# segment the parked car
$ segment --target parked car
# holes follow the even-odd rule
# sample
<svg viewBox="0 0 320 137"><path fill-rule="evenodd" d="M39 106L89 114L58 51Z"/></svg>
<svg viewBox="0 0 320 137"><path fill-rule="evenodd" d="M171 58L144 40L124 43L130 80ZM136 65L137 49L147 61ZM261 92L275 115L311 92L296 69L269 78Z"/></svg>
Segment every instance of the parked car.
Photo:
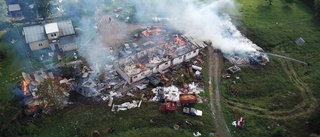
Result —
<svg viewBox="0 0 320 137"><path fill-rule="evenodd" d="M173 101L167 100L165 103L160 106L160 111L165 112L173 112L177 110L178 109L178 105L176 101Z"/></svg>
<svg viewBox="0 0 320 137"><path fill-rule="evenodd" d="M108 55L107 57L108 61L107 59L107 64L113 64L113 63L116 59L114 56L110 55Z"/></svg>
<svg viewBox="0 0 320 137"><path fill-rule="evenodd" d="M123 50L128 54L132 54L132 50L129 44L124 44L124 46Z"/></svg>
<svg viewBox="0 0 320 137"><path fill-rule="evenodd" d="M122 58L127 57L130 55L123 50L120 50L118 53L118 58Z"/></svg>
<svg viewBox="0 0 320 137"><path fill-rule="evenodd" d="M200 110L196 110L198 109L188 107L184 107L183 109L183 113L184 113L195 116L202 116L202 111Z"/></svg>
<svg viewBox="0 0 320 137"><path fill-rule="evenodd" d="M141 51L141 49L137 43L132 43L132 44L134 48L137 52Z"/></svg>

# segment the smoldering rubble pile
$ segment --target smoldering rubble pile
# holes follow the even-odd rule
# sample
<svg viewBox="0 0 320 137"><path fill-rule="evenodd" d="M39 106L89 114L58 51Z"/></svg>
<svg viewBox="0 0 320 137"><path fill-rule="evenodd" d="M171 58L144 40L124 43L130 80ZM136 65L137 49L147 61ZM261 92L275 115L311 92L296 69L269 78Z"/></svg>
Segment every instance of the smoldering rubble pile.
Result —
<svg viewBox="0 0 320 137"><path fill-rule="evenodd" d="M126 102L119 105L117 105L113 104L112 107L111 111L113 112L116 111L124 111L130 109L139 107L138 108L141 106L142 100L133 100L131 104L131 102ZM117 108L117 110L114 109Z"/></svg>
<svg viewBox="0 0 320 137"><path fill-rule="evenodd" d="M92 97L103 96L104 93L117 90L121 87L126 84L118 75L118 74L115 70L112 65L105 65L105 69L104 67L103 73L99 72L97 68L94 71L93 67L84 66L81 72L82 76L78 81L77 92L86 97Z"/></svg>
<svg viewBox="0 0 320 137"><path fill-rule="evenodd" d="M111 91L115 91L120 92L124 91L128 88L133 88L132 83L139 82L147 77L153 85L157 85L161 80L166 81L170 81L164 76L158 77L158 73L164 74L167 71L184 62L193 61L189 63L190 67L188 71L191 75L201 76L201 67L195 65L204 62L198 55L200 49L201 49L207 46L203 43L191 37L185 36L178 33L173 30L168 29L164 29L154 26L152 27L148 27L135 36L136 40L130 40L130 42L125 43L123 49L119 51L119 55L120 59L116 60L113 60L113 65L109 64L105 64L105 68L101 67L104 64L97 64L94 66L84 66L82 70L82 80L79 80L78 85L78 92L83 95L88 97L105 96L109 96ZM197 57L194 60L193 57Z"/></svg>
<svg viewBox="0 0 320 137"><path fill-rule="evenodd" d="M233 24L229 15L225 14L224 15L225 21L223 26L225 31L224 31L223 35L230 39L238 41L238 45L248 45L248 47L242 47L245 48L250 48L250 50L237 51L232 53L223 53L223 56L227 59L233 64L238 65L266 65L269 61L268 55L264 51L262 48L255 44L249 39L241 34Z"/></svg>
<svg viewBox="0 0 320 137"><path fill-rule="evenodd" d="M115 62L114 61L114 66L117 72L129 83L133 83L141 80L153 74L160 73L162 74L169 70L169 69L194 59L207 45L201 41L199 41L187 35L178 32L169 28L165 28L154 26L148 27L139 33L137 35L134 39L129 42L125 43L123 49L119 53L121 58Z"/></svg>
<svg viewBox="0 0 320 137"><path fill-rule="evenodd" d="M269 61L269 57L268 59L267 53L261 50L262 51L256 51L248 52L241 54L237 55L233 54L224 54L224 57L229 60L232 64L241 65L266 65Z"/></svg>
<svg viewBox="0 0 320 137"><path fill-rule="evenodd" d="M72 84L73 79L67 79L60 76L49 71L48 72L42 71L38 71L32 74L27 74L22 72L23 79L21 85L13 90L14 94L18 97L19 102L24 108L25 106L24 113L26 115L36 114L42 110L45 113L50 113L52 109L60 109L72 103L68 101L69 91L74 89L74 84Z"/></svg>
<svg viewBox="0 0 320 137"><path fill-rule="evenodd" d="M176 104L174 108L170 105L166 106L165 110L160 110L163 111L176 111L178 106L188 104L203 103L202 97L198 95L203 92L204 92L204 89L197 84L193 82L194 83L188 84L185 83L181 88L177 88L179 87L173 85L165 87L158 87L151 89L152 93L153 93L151 97L149 95L145 94L142 95L141 100L132 100L132 102L125 102L121 104L115 104L113 101L117 94L118 93L112 92L111 91L110 95L103 97L103 101L108 101L108 106L111 107L111 111L114 112L123 111L135 108L139 108L141 105L142 101L163 102L163 103L168 104L169 101L171 105L172 103ZM132 94L128 93L125 95L130 96L135 96Z"/></svg>
<svg viewBox="0 0 320 137"><path fill-rule="evenodd" d="M198 87L197 84L191 83L193 84L184 84L183 87L179 88L173 85L166 87L159 87L152 89L152 92L156 95L149 101L159 101L163 103L160 107L160 111L167 112L172 112L177 111L178 107L184 105L188 105L192 104L201 103L203 102L202 97L198 95L200 92L204 92L204 90L203 89ZM183 108L186 109L192 109L196 110L197 109L186 107ZM183 112L189 114L194 115L193 113ZM198 110L200 112L202 113L202 110ZM203 116L201 115L203 114L199 115L197 116Z"/></svg>
<svg viewBox="0 0 320 137"><path fill-rule="evenodd" d="M151 99L148 101L158 101L165 100L178 101L176 102L180 103L180 94L193 94L197 95L204 91L204 89L193 82L194 83L188 84L184 83L183 86L184 87L179 88L173 85L166 87L157 87L152 89L152 92L156 95ZM202 101L200 100L199 100L200 102Z"/></svg>

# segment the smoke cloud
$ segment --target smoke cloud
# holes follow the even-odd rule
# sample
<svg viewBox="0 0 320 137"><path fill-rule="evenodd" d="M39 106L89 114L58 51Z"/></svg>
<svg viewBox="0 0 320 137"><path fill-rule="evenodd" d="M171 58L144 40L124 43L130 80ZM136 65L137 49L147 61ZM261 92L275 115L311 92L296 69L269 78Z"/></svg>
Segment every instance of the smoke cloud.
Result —
<svg viewBox="0 0 320 137"><path fill-rule="evenodd" d="M158 17L163 18L170 18L175 19L165 23L169 28L173 28L189 36L205 41L210 40L214 48L219 49L228 56L237 55L241 55L248 56L248 52L254 52L261 49L254 44L240 33L227 14L237 13L237 7L234 0L121 0L67 0L60 0L61 9L59 6L56 10L61 11L64 17L72 20L76 29L77 35L78 52L89 64L96 73L90 74L89 79L88 86L92 91L99 91L94 87L99 87L95 82L101 73L108 71L106 65L111 62L110 52L108 46L120 47L125 37L132 31L142 27L142 24L156 26L158 23L152 23L152 18ZM136 24L124 23L130 20L138 23ZM115 20L115 18L121 19L125 19L124 22ZM120 13L117 9L121 9ZM162 26L164 24L158 24Z"/></svg>
<svg viewBox="0 0 320 137"><path fill-rule="evenodd" d="M231 19L225 13L233 13L237 12L236 4L234 0L210 0L206 1L194 0L165 0L157 1L143 0L139 0L132 3L136 6L137 13L136 17L142 22L151 17L166 17L175 18L178 20L176 21L169 22L169 24L180 31L185 33L190 36L204 40L211 40L214 48L220 49L223 53L228 54L239 54L254 51L256 51L255 46L252 42L244 37L231 22Z"/></svg>
<svg viewBox="0 0 320 137"><path fill-rule="evenodd" d="M168 27L172 27L187 35L203 40L208 40L212 41L213 47L221 50L224 54L233 55L241 55L250 52L257 51L257 46L254 44L240 33L227 14L232 14L237 13L237 8L235 0L163 0L159 1L149 0L125 0L122 2L128 5L132 5L134 8L133 19L141 23L150 23L154 17L173 18L177 20L167 22ZM103 5L112 7L111 13L104 14L115 18L114 15L113 9L124 4L114 4L120 2L110 0L108 5L104 5L109 2L103 1L79 0L72 1L61 1L64 8L64 14L67 14L73 21L76 25L76 27L82 29L81 34L78 35L79 51L80 54L87 59L91 66L96 65L97 61L102 62L108 59L108 50L106 47L108 44L107 40L112 41L107 37L112 36L121 35L124 33L128 34L130 24L123 23L120 30L128 30L123 32L115 31L113 33L113 26L106 28L108 25L108 17L99 16L102 12ZM94 34L94 23L99 26L96 31L106 30L112 33L107 36L100 33ZM116 47L121 45L112 45Z"/></svg>

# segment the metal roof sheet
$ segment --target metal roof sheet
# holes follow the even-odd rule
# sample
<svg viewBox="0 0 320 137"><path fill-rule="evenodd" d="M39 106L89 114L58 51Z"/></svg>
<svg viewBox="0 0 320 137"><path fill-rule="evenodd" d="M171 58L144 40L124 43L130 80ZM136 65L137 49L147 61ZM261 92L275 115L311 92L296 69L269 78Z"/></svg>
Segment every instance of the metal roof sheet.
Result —
<svg viewBox="0 0 320 137"><path fill-rule="evenodd" d="M63 37L60 38L60 44L62 45L66 45L71 43L75 43L75 36L73 35L69 36Z"/></svg>
<svg viewBox="0 0 320 137"><path fill-rule="evenodd" d="M21 8L19 4L12 4L7 6L9 7L8 8L9 12L16 11L22 10L21 9Z"/></svg>
<svg viewBox="0 0 320 137"><path fill-rule="evenodd" d="M63 36L75 34L75 33L72 22L71 20L63 20L65 21L61 21L57 22L58 27L60 32L60 36Z"/></svg>
<svg viewBox="0 0 320 137"><path fill-rule="evenodd" d="M34 25L36 26L23 27L23 31L25 36L26 42L29 43L42 40L46 39L45 35L44 31L45 33L44 27L40 25Z"/></svg>

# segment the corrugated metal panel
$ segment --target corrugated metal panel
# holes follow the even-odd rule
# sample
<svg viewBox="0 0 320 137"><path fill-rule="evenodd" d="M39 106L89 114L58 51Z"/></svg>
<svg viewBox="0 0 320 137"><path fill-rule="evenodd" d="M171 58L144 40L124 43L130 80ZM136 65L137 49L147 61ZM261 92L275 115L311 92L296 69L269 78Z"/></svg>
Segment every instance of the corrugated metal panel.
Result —
<svg viewBox="0 0 320 137"><path fill-rule="evenodd" d="M9 12L16 11L22 10L21 9L21 8L19 4L13 4L8 6Z"/></svg>
<svg viewBox="0 0 320 137"><path fill-rule="evenodd" d="M75 34L75 33L71 20L64 20L66 21L61 21L57 23L58 25L59 30L60 32L60 36L63 36Z"/></svg>
<svg viewBox="0 0 320 137"><path fill-rule="evenodd" d="M34 42L39 41L46 39L45 35L45 31L43 26L39 25L35 25L35 26L24 27L23 29L26 41L26 43Z"/></svg>
<svg viewBox="0 0 320 137"><path fill-rule="evenodd" d="M72 36L61 37L60 40L60 44L62 45L66 45L71 43L75 43L75 36L74 35Z"/></svg>

